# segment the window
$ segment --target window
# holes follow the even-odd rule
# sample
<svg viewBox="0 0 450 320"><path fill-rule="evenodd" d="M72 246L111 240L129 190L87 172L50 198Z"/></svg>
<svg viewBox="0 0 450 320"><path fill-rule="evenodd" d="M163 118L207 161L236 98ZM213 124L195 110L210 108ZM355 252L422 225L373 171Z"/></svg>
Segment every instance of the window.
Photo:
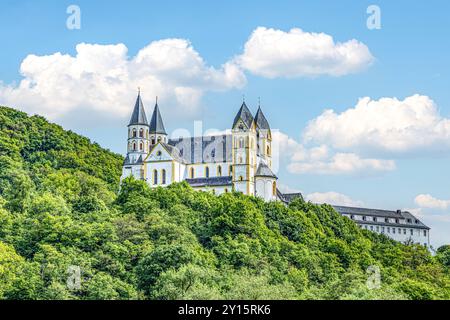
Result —
<svg viewBox="0 0 450 320"><path fill-rule="evenodd" d="M133 151L136 151L136 144L137 143L133 142L133 149L132 147Z"/></svg>
<svg viewBox="0 0 450 320"><path fill-rule="evenodd" d="M151 141L152 145L156 144L155 143L155 138L152 138Z"/></svg>
<svg viewBox="0 0 450 320"><path fill-rule="evenodd" d="M390 227L387 227L387 232L390 233Z"/></svg>
<svg viewBox="0 0 450 320"><path fill-rule="evenodd" d="M228 188L225 188L225 193L228 193Z"/></svg>
<svg viewBox="0 0 450 320"><path fill-rule="evenodd" d="M385 223L389 223L389 218L385 218Z"/></svg>
<svg viewBox="0 0 450 320"><path fill-rule="evenodd" d="M410 229L410 235L413 236L413 229Z"/></svg>
<svg viewBox="0 0 450 320"><path fill-rule="evenodd" d="M239 140L239 148L243 148L244 146L244 140L245 139L241 138Z"/></svg>
<svg viewBox="0 0 450 320"><path fill-rule="evenodd" d="M374 230L373 226L370 226L370 230L373 231Z"/></svg>
<svg viewBox="0 0 450 320"><path fill-rule="evenodd" d="M401 234L401 228L398 228L398 233Z"/></svg>
<svg viewBox="0 0 450 320"><path fill-rule="evenodd" d="M399 219L397 218L396 217L395 221L398 225L399 222Z"/></svg>
<svg viewBox="0 0 450 320"><path fill-rule="evenodd" d="M143 138L144 136L144 130L141 128L139 131L139 137Z"/></svg>
<svg viewBox="0 0 450 320"><path fill-rule="evenodd" d="M381 227L381 231L384 235L385 229L385 227Z"/></svg>
<svg viewBox="0 0 450 320"><path fill-rule="evenodd" d="M267 146L267 155L271 156L270 155L270 148L271 147Z"/></svg>
<svg viewBox="0 0 450 320"><path fill-rule="evenodd" d="M408 223L411 223L412 221L409 217L407 220Z"/></svg>
<svg viewBox="0 0 450 320"><path fill-rule="evenodd" d="M419 224L419 221L417 220L414 221L416 222L414 223Z"/></svg>
<svg viewBox="0 0 450 320"><path fill-rule="evenodd" d="M272 184L272 190L273 196L276 196L277 192L276 193L277 187L276 188L276 184L275 180Z"/></svg>
<svg viewBox="0 0 450 320"><path fill-rule="evenodd" d="M166 170L164 169L162 169L162 174L161 172L162 178L162 183L163 185L166 184Z"/></svg>
<svg viewBox="0 0 450 320"><path fill-rule="evenodd" d="M403 229L403 234L406 235L406 229Z"/></svg>
<svg viewBox="0 0 450 320"><path fill-rule="evenodd" d="M140 142L139 147L140 151L144 150L143 149L143 144L144 143Z"/></svg>
<svg viewBox="0 0 450 320"><path fill-rule="evenodd" d="M365 221L366 221L366 216L362 216L362 220Z"/></svg>
<svg viewBox="0 0 450 320"><path fill-rule="evenodd" d="M217 168L217 174L218 176L222 176L222 167L219 165Z"/></svg>
<svg viewBox="0 0 450 320"><path fill-rule="evenodd" d="M426 236L427 236L427 231L425 230L423 230L423 235Z"/></svg>
<svg viewBox="0 0 450 320"><path fill-rule="evenodd" d="M374 222L377 222L377 218L375 217L372 218Z"/></svg>
<svg viewBox="0 0 450 320"><path fill-rule="evenodd" d="M156 154L157 156L161 156L162 154L162 153L159 149Z"/></svg>
<svg viewBox="0 0 450 320"><path fill-rule="evenodd" d="M132 137L135 138L137 134L137 133L136 129L133 129L132 132Z"/></svg>
<svg viewBox="0 0 450 320"><path fill-rule="evenodd" d="M157 140L159 142L161 142L161 137L158 137Z"/></svg>
<svg viewBox="0 0 450 320"><path fill-rule="evenodd" d="M209 178L209 167L205 167L205 177L208 178Z"/></svg>
<svg viewBox="0 0 450 320"><path fill-rule="evenodd" d="M229 167L229 175L231 176L233 172L233 167L231 164Z"/></svg>
<svg viewBox="0 0 450 320"><path fill-rule="evenodd" d="M393 235L394 234L396 233L396 228L392 228Z"/></svg>
<svg viewBox="0 0 450 320"><path fill-rule="evenodd" d="M158 184L158 174L157 170L154 170L153 173L153 184L156 185Z"/></svg>
<svg viewBox="0 0 450 320"><path fill-rule="evenodd" d="M353 221L355 219L354 215L351 215L351 217L350 217Z"/></svg>
<svg viewBox="0 0 450 320"><path fill-rule="evenodd" d="M190 178L193 179L194 177L194 168L190 168Z"/></svg>
<svg viewBox="0 0 450 320"><path fill-rule="evenodd" d="M239 181L243 181L243 177L241 176L239 176Z"/></svg>

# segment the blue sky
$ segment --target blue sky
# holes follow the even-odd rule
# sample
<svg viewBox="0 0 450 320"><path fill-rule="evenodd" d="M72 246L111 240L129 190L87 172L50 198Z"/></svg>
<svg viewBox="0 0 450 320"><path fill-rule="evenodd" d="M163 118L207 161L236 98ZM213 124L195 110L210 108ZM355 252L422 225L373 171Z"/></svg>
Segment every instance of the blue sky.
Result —
<svg viewBox="0 0 450 320"><path fill-rule="evenodd" d="M31 113L39 113L53 121L82 134L118 153L125 153L126 124L134 102L137 85L141 86L147 113L151 113L155 97L159 94L161 111L168 131L184 128L192 132L194 119L203 121L203 128L228 129L245 95L247 104L256 113L258 96L272 128L280 130L280 182L286 190L300 190L311 198L345 202L371 207L391 209L412 209L432 228L432 241L435 246L450 242L450 90L450 41L448 36L450 4L446 1L225 1L170 1L160 2L138 1L15 1L3 0L0 5L0 102ZM159 57L140 64L133 60L138 54L152 56L162 46L184 47L168 60ZM81 30L70 30L66 27L67 7L72 4L79 6L81 13ZM366 25L368 5L376 4L381 9L381 30L369 30ZM339 43L347 43L354 38L359 45L345 51L362 59L355 67L348 56L334 59ZM78 48L87 52L87 60L71 61L77 54L77 45L82 43L102 46ZM298 42L293 27L312 38L310 46ZM319 32L333 38L332 47L320 47ZM78 68L85 68L94 75L77 82ZM294 56L287 58L272 48L287 51L292 43ZM316 73L296 70L303 65L314 65ZM257 64L267 58L276 61L264 68ZM173 69L161 71L160 64L174 63ZM368 103L355 107L363 96L370 98ZM229 75L223 67L227 62L233 66ZM318 45L317 51L299 54ZM334 110L332 115L323 116L326 109ZM116 74L121 78L119 84L112 81ZM286 40L271 37L272 31ZM332 158L344 153L343 161ZM114 69L123 61L125 69ZM338 73L331 71L333 67L340 68ZM120 44L124 46L98 49ZM90 60L98 54L103 58ZM51 68L41 68L47 62ZM256 38L266 40L262 45Z"/></svg>

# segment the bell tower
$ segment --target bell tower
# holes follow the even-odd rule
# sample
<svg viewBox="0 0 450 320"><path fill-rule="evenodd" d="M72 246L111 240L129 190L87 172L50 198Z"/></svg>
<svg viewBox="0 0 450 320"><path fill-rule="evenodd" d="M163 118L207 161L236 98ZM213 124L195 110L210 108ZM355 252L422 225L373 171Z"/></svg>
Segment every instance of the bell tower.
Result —
<svg viewBox="0 0 450 320"><path fill-rule="evenodd" d="M255 190L254 177L256 169L256 126L252 115L244 100L234 120L232 128L232 140L233 146L232 150L233 170L232 179L235 191L241 192L247 195L255 195Z"/></svg>
<svg viewBox="0 0 450 320"><path fill-rule="evenodd" d="M154 108L149 127L149 133L150 149L154 146L159 142L167 143L167 135L160 112L158 104L158 97L156 97L155 107Z"/></svg>

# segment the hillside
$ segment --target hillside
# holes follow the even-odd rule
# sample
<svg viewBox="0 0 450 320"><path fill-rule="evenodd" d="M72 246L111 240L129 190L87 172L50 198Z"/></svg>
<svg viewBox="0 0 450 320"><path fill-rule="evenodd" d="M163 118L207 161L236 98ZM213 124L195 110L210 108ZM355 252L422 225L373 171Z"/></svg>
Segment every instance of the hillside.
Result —
<svg viewBox="0 0 450 320"><path fill-rule="evenodd" d="M279 203L268 203L236 193L219 195L194 191L185 183L151 190L144 182L127 179L118 193L118 184L123 157L105 150L87 139L48 122L42 117L33 116L0 106L0 299L450 299L450 247L442 247L434 257L422 246L399 244L385 237L361 229L326 205L319 206L297 200L287 207ZM369 265L381 272L381 286L370 290L366 284ZM68 287L66 281L74 278L73 269L81 269L80 286Z"/></svg>

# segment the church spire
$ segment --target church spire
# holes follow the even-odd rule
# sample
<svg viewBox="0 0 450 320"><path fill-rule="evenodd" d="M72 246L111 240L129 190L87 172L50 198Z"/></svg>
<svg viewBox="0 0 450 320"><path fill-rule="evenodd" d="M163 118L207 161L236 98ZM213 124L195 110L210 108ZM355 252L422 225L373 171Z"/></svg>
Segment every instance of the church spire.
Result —
<svg viewBox="0 0 450 320"><path fill-rule="evenodd" d="M129 124L129 126L134 125L148 125L148 121L146 115L143 103L141 98L140 91L140 87L138 90L138 94L133 111Z"/></svg>
<svg viewBox="0 0 450 320"><path fill-rule="evenodd" d="M151 133L162 134L167 135L159 109L158 102L158 97L156 97L156 101L153 113L151 118L150 125L150 129L149 133Z"/></svg>
<svg viewBox="0 0 450 320"><path fill-rule="evenodd" d="M255 121L258 128L262 130L270 130L270 127L268 122L262 111L260 104L257 111L257 112L255 116Z"/></svg>

